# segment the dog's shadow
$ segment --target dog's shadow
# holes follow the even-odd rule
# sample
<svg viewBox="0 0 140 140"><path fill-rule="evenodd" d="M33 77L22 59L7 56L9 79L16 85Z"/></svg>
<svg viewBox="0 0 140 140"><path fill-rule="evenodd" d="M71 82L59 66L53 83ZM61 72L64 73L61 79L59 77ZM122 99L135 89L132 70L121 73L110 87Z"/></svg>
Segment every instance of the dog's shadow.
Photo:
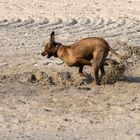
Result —
<svg viewBox="0 0 140 140"><path fill-rule="evenodd" d="M124 79L125 82L134 83L140 83L140 77L137 77L125 76Z"/></svg>
<svg viewBox="0 0 140 140"><path fill-rule="evenodd" d="M130 83L140 83L140 77L134 77L128 76L124 76L123 80L122 81ZM94 79L92 75L90 74L88 74L85 80L87 84L90 84L94 82ZM119 80L118 79L118 81L119 81Z"/></svg>

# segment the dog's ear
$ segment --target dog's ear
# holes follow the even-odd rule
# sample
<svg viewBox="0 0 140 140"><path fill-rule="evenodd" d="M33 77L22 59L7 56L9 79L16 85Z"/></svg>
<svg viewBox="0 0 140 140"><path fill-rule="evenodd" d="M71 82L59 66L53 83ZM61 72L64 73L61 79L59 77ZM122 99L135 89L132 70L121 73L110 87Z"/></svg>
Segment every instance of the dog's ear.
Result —
<svg viewBox="0 0 140 140"><path fill-rule="evenodd" d="M55 43L55 32L53 30L52 33L50 35L50 43Z"/></svg>

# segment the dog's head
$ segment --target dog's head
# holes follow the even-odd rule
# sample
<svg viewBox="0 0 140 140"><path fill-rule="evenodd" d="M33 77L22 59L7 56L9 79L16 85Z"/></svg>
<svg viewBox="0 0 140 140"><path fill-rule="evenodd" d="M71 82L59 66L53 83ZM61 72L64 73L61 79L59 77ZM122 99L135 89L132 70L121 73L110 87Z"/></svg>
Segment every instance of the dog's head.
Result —
<svg viewBox="0 0 140 140"><path fill-rule="evenodd" d="M47 56L47 58L49 58L53 56L57 57L57 49L56 45L57 47L59 43L56 43L55 40L55 32L54 31L50 34L50 38L49 43L46 44L44 50L41 54L43 55L41 56Z"/></svg>

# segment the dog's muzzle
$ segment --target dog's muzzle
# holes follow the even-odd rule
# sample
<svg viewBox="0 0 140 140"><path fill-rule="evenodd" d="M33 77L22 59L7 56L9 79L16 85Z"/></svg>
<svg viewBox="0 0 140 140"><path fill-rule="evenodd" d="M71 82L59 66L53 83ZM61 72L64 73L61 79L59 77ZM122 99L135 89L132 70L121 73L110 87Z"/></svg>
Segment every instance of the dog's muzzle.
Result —
<svg viewBox="0 0 140 140"><path fill-rule="evenodd" d="M52 57L54 55L48 54L47 57L48 58Z"/></svg>

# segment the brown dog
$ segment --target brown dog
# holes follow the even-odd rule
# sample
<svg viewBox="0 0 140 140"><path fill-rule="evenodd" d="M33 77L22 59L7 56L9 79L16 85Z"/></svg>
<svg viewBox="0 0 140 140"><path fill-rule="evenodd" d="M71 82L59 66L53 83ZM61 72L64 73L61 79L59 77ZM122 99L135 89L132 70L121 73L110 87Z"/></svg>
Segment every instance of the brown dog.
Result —
<svg viewBox="0 0 140 140"><path fill-rule="evenodd" d="M53 31L50 35L50 41L45 46L44 52L42 52L42 56L46 56L47 54L47 58L49 58L53 56L56 57L58 57L63 61L69 66L74 66L79 67L79 73L82 74L83 68L86 65L91 66L93 67L93 71L95 82L93 82L97 85L98 85L100 84L99 80L98 75L99 70L101 70L101 74L103 75L105 74L104 67L105 60L109 52L110 51L120 58L122 59L126 59L130 57L132 54L132 53L126 56L121 56L114 51L104 39L97 37L91 37L83 39L76 43L71 45L66 46L59 43L55 42L55 34ZM93 60L92 61L92 62L89 61Z"/></svg>

